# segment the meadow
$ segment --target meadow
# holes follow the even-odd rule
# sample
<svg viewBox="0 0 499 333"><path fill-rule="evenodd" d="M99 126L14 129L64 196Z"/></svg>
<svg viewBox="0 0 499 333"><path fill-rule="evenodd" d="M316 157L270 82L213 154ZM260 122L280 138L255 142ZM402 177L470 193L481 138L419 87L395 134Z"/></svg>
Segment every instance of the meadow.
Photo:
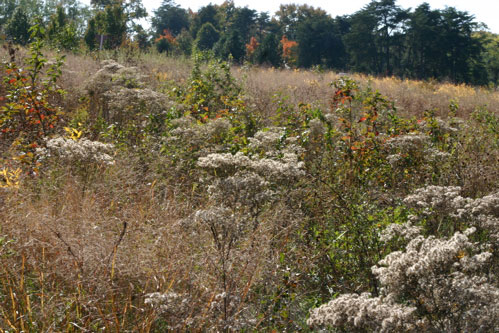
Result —
<svg viewBox="0 0 499 333"><path fill-rule="evenodd" d="M0 99L0 332L56 332L275 331L400 332L494 332L499 319L499 93L496 89L429 81L418 81L315 70L282 69L232 65L200 53L190 60L124 51L83 55L66 54L65 59L35 43L25 49L4 45Z"/></svg>

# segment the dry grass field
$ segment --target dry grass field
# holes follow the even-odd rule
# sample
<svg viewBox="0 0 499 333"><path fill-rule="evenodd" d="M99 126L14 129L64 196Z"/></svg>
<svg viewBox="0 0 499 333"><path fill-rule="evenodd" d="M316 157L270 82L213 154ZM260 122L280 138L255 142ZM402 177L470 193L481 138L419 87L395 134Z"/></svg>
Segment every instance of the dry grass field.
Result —
<svg viewBox="0 0 499 333"><path fill-rule="evenodd" d="M200 61L123 53L96 56L67 55L56 83L65 91L64 97L52 98L53 90L44 90L44 81L31 82L50 105L44 112L58 109L49 135L32 130L45 121L45 113L39 122L25 122L32 101L24 86L15 86L5 64L2 70L0 129L4 128L0 153L0 332L75 332L256 331L307 331L322 327L344 331L432 331L436 332L473 331L492 332L499 319L499 210L499 91L479 87L335 73L251 67L232 67L214 60ZM29 74L28 50L19 50L15 62ZM0 59L9 60L3 48ZM39 75L45 77L48 64Z"/></svg>

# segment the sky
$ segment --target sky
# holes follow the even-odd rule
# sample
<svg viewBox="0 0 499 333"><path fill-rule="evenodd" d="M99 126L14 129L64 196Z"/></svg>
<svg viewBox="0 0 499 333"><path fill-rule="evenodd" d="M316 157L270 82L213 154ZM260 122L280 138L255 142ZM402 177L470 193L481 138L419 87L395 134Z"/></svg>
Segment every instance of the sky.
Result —
<svg viewBox="0 0 499 333"><path fill-rule="evenodd" d="M397 4L404 9L417 7L424 2L428 2L432 9L443 9L447 6L456 8L461 11L466 11L470 14L474 15L476 21L485 23L489 28L491 32L499 33L499 0L406 0L398 0ZM281 0L234 0L235 5L239 7L243 7L247 6L260 12L264 11L272 14L278 9L280 4L296 3L297 4L307 4L314 7L319 7L325 10L332 16L352 14L371 2L371 0L310 0L306 1L294 0L287 1ZM217 4L221 4L225 0L175 0L175 2L183 8L196 11L201 7L210 3ZM142 0L150 15L153 15L152 11L160 6L162 0ZM82 0L83 3L89 4L91 0Z"/></svg>

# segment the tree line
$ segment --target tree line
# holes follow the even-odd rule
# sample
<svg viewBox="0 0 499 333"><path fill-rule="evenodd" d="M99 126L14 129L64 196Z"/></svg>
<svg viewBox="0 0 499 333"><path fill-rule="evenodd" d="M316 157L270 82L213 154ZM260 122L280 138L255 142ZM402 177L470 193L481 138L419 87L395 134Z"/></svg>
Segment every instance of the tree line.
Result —
<svg viewBox="0 0 499 333"><path fill-rule="evenodd" d="M497 86L499 82L499 36L490 32L469 13L450 7L433 10L427 2L412 9L403 9L393 0L374 0L351 15L333 17L323 10L312 6L291 4L281 5L274 15L235 5L233 1L227 1L220 5L208 4L195 12L182 8L172 0L164 0L150 19L151 27L148 31L138 23L148 15L140 0L91 0L91 7L84 6L76 0L5 0L0 5L0 31L5 38L21 44L29 43L29 28L35 24L42 25L48 40L58 47L70 50L114 49L131 43L144 52L153 48L160 52L188 56L197 51L211 52L214 56L240 63L246 62L263 65L355 71L375 75L392 75L415 79L433 79L484 85L491 84Z"/></svg>

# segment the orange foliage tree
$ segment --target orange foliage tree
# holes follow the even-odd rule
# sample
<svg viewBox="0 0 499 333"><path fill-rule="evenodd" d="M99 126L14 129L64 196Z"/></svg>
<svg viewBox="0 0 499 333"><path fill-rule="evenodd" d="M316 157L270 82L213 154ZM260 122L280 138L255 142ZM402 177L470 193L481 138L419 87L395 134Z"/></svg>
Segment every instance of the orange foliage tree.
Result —
<svg viewBox="0 0 499 333"><path fill-rule="evenodd" d="M251 36L250 41L247 45L246 43L246 49L248 58L249 58L253 55L257 48L258 48L259 44L256 38Z"/></svg>
<svg viewBox="0 0 499 333"><path fill-rule="evenodd" d="M164 29L162 34L157 38L155 40L156 46L159 52L166 52L168 53L172 49L175 44L176 46L176 40L175 38L168 29Z"/></svg>
<svg viewBox="0 0 499 333"><path fill-rule="evenodd" d="M287 64L292 64L296 63L297 58L296 51L298 44L296 41L289 40L284 34L280 42L282 46L282 54L283 58Z"/></svg>

